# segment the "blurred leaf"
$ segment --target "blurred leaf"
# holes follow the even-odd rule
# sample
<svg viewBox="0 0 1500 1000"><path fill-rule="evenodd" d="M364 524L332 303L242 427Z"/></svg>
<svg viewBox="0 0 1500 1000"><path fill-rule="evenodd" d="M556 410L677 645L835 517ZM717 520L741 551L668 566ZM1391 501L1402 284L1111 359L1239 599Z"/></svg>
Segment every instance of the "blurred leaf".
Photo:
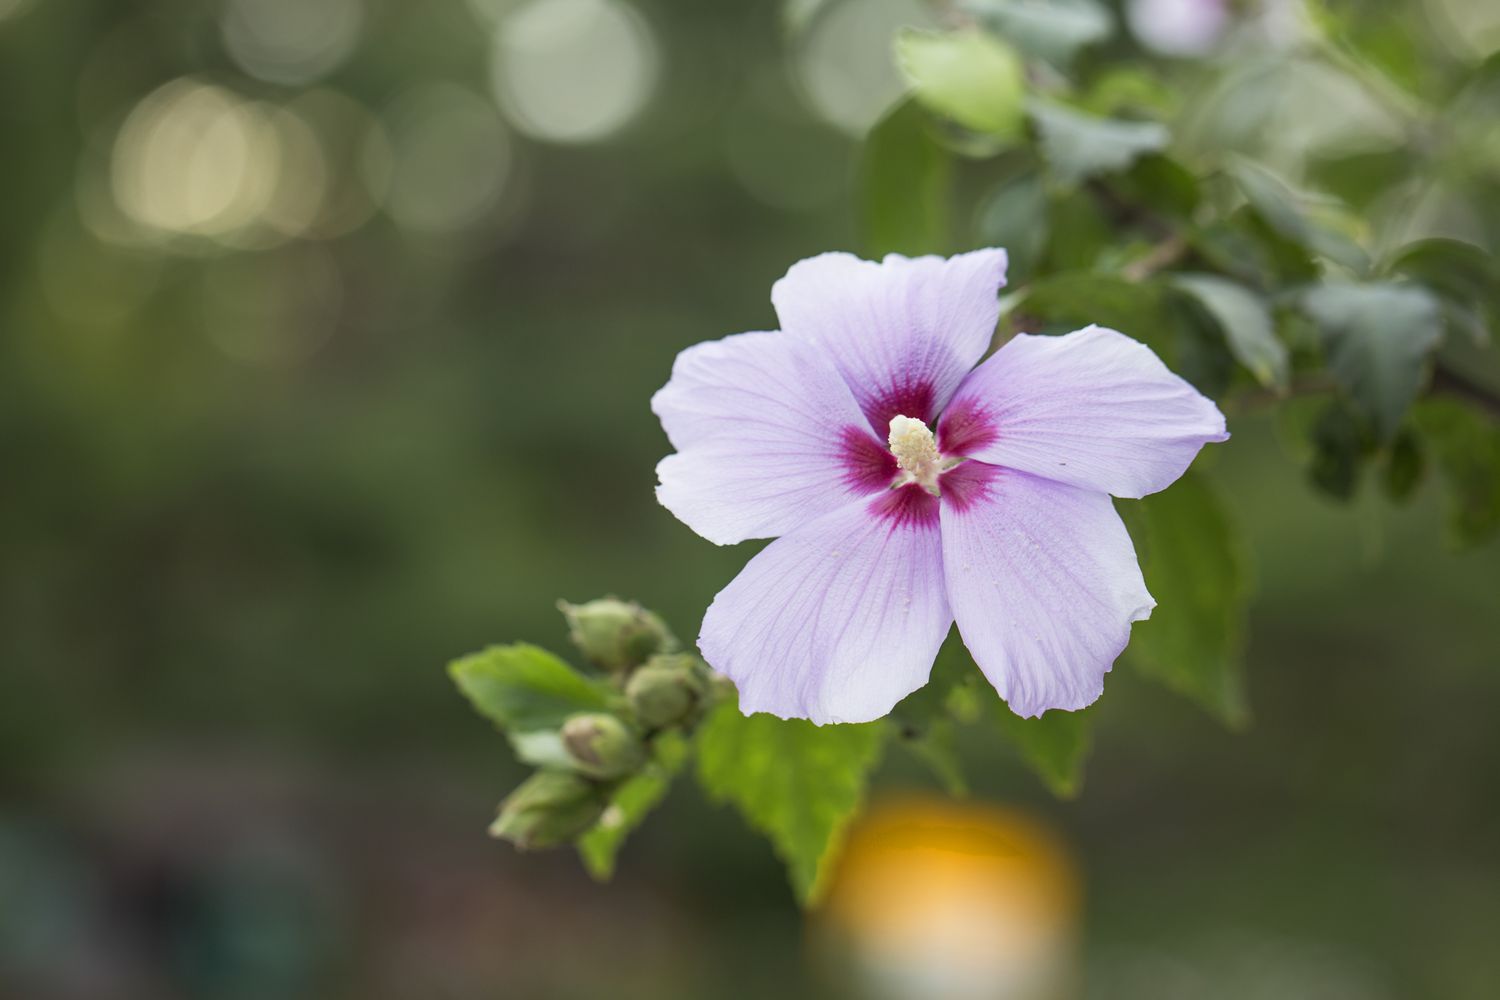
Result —
<svg viewBox="0 0 1500 1000"><path fill-rule="evenodd" d="M898 703L890 714L904 745L925 763L953 796L967 794L967 785L957 751L955 721L973 721L969 710L975 686L981 675L960 640L951 633L937 657L927 683Z"/></svg>
<svg viewBox="0 0 1500 1000"><path fill-rule="evenodd" d="M1408 429L1404 428L1397 435L1385 453L1382 480L1382 486L1387 497L1395 503L1404 503L1412 497L1425 472L1425 459L1419 438Z"/></svg>
<svg viewBox="0 0 1500 1000"><path fill-rule="evenodd" d="M1054 189L1049 193L1048 216L1050 221L1043 267L1039 271L1063 272L1084 271L1093 268L1105 252L1114 245L1116 238L1115 228L1092 193L1084 189L1070 188Z"/></svg>
<svg viewBox="0 0 1500 1000"><path fill-rule="evenodd" d="M1428 397L1413 408L1414 420L1426 439L1447 487L1448 505L1448 535L1458 548L1476 545L1500 534L1500 425L1474 407L1455 399Z"/></svg>
<svg viewBox="0 0 1500 1000"><path fill-rule="evenodd" d="M912 101L897 106L873 128L865 144L860 167L860 195L867 253L877 257L894 251L910 255L948 252L950 239L948 198L951 174L951 156L932 138L924 112Z"/></svg>
<svg viewBox="0 0 1500 1000"><path fill-rule="evenodd" d="M479 712L489 718L501 729L513 735L558 728L569 716L579 712L608 710L614 701L608 685L585 678L565 662L545 650L529 644L520 643L507 646L494 646L454 661L448 667L454 682Z"/></svg>
<svg viewBox="0 0 1500 1000"><path fill-rule="evenodd" d="M1132 282L1115 275L1095 273L1067 273L1038 279L1018 308L1023 313L1069 327L1096 323L1144 340L1162 330L1162 297L1160 287L1150 282Z"/></svg>
<svg viewBox="0 0 1500 1000"><path fill-rule="evenodd" d="M862 801L868 777L878 761L888 727L881 723L816 726L804 720L783 720L760 712L746 718L732 699L716 708L700 728L698 736L699 778L706 791L716 800L732 802L752 826L768 836L788 868L797 897L805 903L815 903L822 889L826 862L835 855L845 828Z"/></svg>
<svg viewBox="0 0 1500 1000"><path fill-rule="evenodd" d="M1029 279L1046 246L1048 235L1048 205L1046 192L1041 176L1032 170L1007 181L993 191L980 210L978 225L979 236L985 245L1002 246L1008 250L1009 263L1008 284L1015 286Z"/></svg>
<svg viewBox="0 0 1500 1000"><path fill-rule="evenodd" d="M1336 398L1327 402L1319 412L1308 433L1312 452L1307 472L1310 480L1320 491L1340 501L1350 501L1357 492L1360 474L1367 459L1375 449L1366 421L1344 400Z"/></svg>
<svg viewBox="0 0 1500 1000"><path fill-rule="evenodd" d="M1110 179L1110 188L1119 193L1128 202L1144 206L1169 219L1184 222L1191 217L1201 200L1200 186L1194 174L1175 160L1160 154L1148 154L1141 157L1126 171Z"/></svg>
<svg viewBox="0 0 1500 1000"><path fill-rule="evenodd" d="M1022 108L1025 82L1021 60L1008 45L983 31L968 29L945 33L906 29L898 34L895 42L897 63L913 90L915 99L929 109L969 129L993 135L1010 137L1019 133L1023 117Z"/></svg>
<svg viewBox="0 0 1500 1000"><path fill-rule="evenodd" d="M653 742L651 761L640 772L626 780L612 793L605 811L596 824L578 839L576 846L587 869L595 880L606 881L613 876L617 854L625 839L666 796L673 778L687 760L689 749L687 739L677 732L667 731L657 736Z"/></svg>
<svg viewBox="0 0 1500 1000"><path fill-rule="evenodd" d="M1310 289L1302 298L1303 308L1319 327L1330 373L1372 420L1378 441L1390 441L1421 384L1427 357L1441 336L1440 312L1434 298L1421 287L1388 284L1327 284Z"/></svg>
<svg viewBox="0 0 1500 1000"><path fill-rule="evenodd" d="M1091 743L1091 715L1089 709L1073 712L1049 711L1036 718L1020 718L1001 702L997 702L997 715L1002 731L1019 749L1026 762L1057 797L1072 798L1081 789L1084 765Z"/></svg>
<svg viewBox="0 0 1500 1000"><path fill-rule="evenodd" d="M1289 358L1287 348L1276 336L1270 311L1264 300L1250 289L1224 278L1206 274L1177 274L1170 277L1171 282L1203 305L1220 327L1235 358L1249 370L1262 385L1285 391L1289 381Z"/></svg>
<svg viewBox="0 0 1500 1000"><path fill-rule="evenodd" d="M1108 39L1114 32L1114 19L1109 10L1094 0L962 0L961 7L975 16L1022 51L1042 58L1064 69L1082 47Z"/></svg>
<svg viewBox="0 0 1500 1000"><path fill-rule="evenodd" d="M1027 109L1037 126L1041 150L1056 177L1066 183L1076 183L1089 177L1123 170L1142 155L1163 149L1170 139L1170 131L1161 123L1131 121L1095 117L1055 103L1035 100L1027 103Z"/></svg>
<svg viewBox="0 0 1500 1000"><path fill-rule="evenodd" d="M1442 299L1444 311L1451 327L1459 329L1479 345L1487 344L1495 328L1500 326L1500 265L1493 256L1475 245L1455 240L1435 238L1420 240L1398 249L1389 270L1424 283Z"/></svg>
<svg viewBox="0 0 1500 1000"><path fill-rule="evenodd" d="M1243 545L1219 499L1206 481L1190 472L1167 490L1119 506L1136 545L1147 587L1158 602L1149 620L1134 623L1129 650L1130 659L1143 672L1191 698L1232 726L1244 725L1248 718L1242 678L1242 645L1248 589Z"/></svg>
<svg viewBox="0 0 1500 1000"><path fill-rule="evenodd" d="M804 32L813 24L829 5L830 0L783 0L781 7L781 19L783 30L790 36L797 36Z"/></svg>
<svg viewBox="0 0 1500 1000"><path fill-rule="evenodd" d="M1300 205L1309 197L1296 190L1266 167L1238 157L1227 169L1257 215L1280 237L1337 263L1358 275L1367 273L1370 266L1368 255L1348 237L1308 218Z"/></svg>

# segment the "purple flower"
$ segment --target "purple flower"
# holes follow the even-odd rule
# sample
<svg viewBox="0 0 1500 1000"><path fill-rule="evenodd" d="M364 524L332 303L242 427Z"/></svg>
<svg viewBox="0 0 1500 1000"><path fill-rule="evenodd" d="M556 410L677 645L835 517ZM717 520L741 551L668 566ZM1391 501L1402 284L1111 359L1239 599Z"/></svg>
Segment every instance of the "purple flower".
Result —
<svg viewBox="0 0 1500 1000"><path fill-rule="evenodd" d="M1024 716L1085 707L1100 695L1104 676L1129 639L1130 623L1148 617L1154 604L1110 495L1141 498L1176 481L1206 442L1226 440L1225 420L1214 404L1168 370L1149 348L1115 331L1093 326L1061 337L1018 335L977 368L996 328L1006 252L991 248L950 258L889 256L879 264L836 252L800 261L771 290L782 331L746 333L690 347L679 355L668 383L651 401L676 451L658 465L660 502L701 535L718 544L775 537L715 599L705 616L698 643L707 663L738 684L741 709L828 723L876 720L924 682L953 621L982 671L1014 711Z"/></svg>

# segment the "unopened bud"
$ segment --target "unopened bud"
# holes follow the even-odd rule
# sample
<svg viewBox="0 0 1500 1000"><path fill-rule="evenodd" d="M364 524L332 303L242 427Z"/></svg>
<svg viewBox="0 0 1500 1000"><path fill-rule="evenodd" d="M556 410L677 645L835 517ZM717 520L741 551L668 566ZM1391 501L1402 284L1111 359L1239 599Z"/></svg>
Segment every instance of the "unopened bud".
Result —
<svg viewBox="0 0 1500 1000"><path fill-rule="evenodd" d="M579 771L586 775L601 779L613 779L637 770L645 762L645 750L638 736L618 717L601 713L587 713L573 716L566 721L561 730L561 738L565 749Z"/></svg>
<svg viewBox="0 0 1500 1000"><path fill-rule="evenodd" d="M637 604L612 598L605 598L578 605L562 602L558 605L568 623L571 639L587 658L602 668L614 672L627 671L643 663L654 654L675 649L676 641L661 618Z"/></svg>
<svg viewBox="0 0 1500 1000"><path fill-rule="evenodd" d="M639 722L648 729L656 729L687 721L698 711L708 694L707 679L703 668L696 658L687 654L668 654L653 657L632 675L624 692Z"/></svg>
<svg viewBox="0 0 1500 1000"><path fill-rule="evenodd" d="M538 772L515 789L501 804L499 814L488 830L492 836L508 840L521 849L553 847L571 840L592 826L602 814L608 802L605 789L581 776L567 771L544 770Z"/></svg>

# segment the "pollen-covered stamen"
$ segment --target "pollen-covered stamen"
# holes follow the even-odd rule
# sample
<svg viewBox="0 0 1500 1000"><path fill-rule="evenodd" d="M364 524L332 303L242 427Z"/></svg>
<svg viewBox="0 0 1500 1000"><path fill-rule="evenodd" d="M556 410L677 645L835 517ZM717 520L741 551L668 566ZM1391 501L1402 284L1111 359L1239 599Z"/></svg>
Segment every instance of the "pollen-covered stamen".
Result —
<svg viewBox="0 0 1500 1000"><path fill-rule="evenodd" d="M934 495L939 495L938 478L945 466L931 430L923 421L898 414L891 421L888 441L891 452L895 457L901 473L894 485L916 483Z"/></svg>

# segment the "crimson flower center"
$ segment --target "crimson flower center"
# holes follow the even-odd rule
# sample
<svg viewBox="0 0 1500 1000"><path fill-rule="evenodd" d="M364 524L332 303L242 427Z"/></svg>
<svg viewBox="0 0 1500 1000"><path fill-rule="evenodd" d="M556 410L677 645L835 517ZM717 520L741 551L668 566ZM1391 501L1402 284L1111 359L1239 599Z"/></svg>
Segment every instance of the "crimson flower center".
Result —
<svg viewBox="0 0 1500 1000"><path fill-rule="evenodd" d="M942 473L960 462L961 458L943 455L938 448L933 432L924 421L898 414L890 422L888 444L900 471L892 484L893 488L915 483L934 496L940 495L939 480Z"/></svg>

